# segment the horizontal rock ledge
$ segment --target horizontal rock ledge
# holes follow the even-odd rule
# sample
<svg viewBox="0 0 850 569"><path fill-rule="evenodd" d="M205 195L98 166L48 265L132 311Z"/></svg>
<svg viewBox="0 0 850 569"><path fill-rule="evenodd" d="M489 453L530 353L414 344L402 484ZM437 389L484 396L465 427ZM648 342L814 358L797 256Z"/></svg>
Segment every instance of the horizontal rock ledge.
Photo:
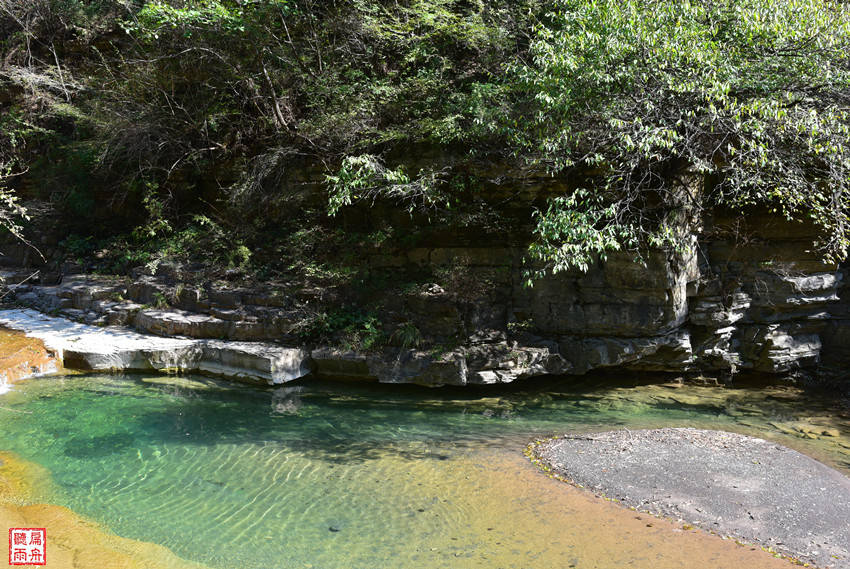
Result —
<svg viewBox="0 0 850 569"><path fill-rule="evenodd" d="M151 335L120 326L96 326L49 315L30 309L0 309L0 324L41 340L63 366L69 369L109 371L199 372L235 380L273 385L295 380L313 374L319 378L415 384L434 387L449 385L459 386L507 383L537 376L569 373L573 366L548 347L509 345L505 342L459 348L440 354L420 350L391 348L372 353L354 352L326 346L314 347L287 347L274 343L180 337Z"/></svg>
<svg viewBox="0 0 850 569"><path fill-rule="evenodd" d="M96 327L50 316L28 309L0 310L0 324L41 340L48 349L54 352L64 367L71 369L106 371L151 371L200 372L235 380L273 385L304 377L313 370L309 350L267 343L157 337L118 327Z"/></svg>

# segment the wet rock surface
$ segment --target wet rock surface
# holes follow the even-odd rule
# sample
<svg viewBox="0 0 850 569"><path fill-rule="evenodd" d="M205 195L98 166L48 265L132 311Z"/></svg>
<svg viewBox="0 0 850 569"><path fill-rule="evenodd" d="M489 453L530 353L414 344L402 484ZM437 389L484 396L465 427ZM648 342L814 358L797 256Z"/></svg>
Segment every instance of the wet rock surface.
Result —
<svg viewBox="0 0 850 569"><path fill-rule="evenodd" d="M11 384L17 381L41 375L46 375L58 372L60 368L54 354L35 338L28 338L22 333L0 328L0 394L9 390Z"/></svg>
<svg viewBox="0 0 850 569"><path fill-rule="evenodd" d="M831 468L798 452L769 441L727 432L682 428L629 431L624 430L552 439L536 446L535 457L567 480L642 511L678 519L703 529L761 545L819 567L850 568L850 478Z"/></svg>

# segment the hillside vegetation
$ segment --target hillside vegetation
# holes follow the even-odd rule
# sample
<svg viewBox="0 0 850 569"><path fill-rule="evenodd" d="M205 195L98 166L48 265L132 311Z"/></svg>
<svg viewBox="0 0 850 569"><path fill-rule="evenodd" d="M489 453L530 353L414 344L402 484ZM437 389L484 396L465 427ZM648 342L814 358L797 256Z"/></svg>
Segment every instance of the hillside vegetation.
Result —
<svg viewBox="0 0 850 569"><path fill-rule="evenodd" d="M528 283L548 272L582 268L610 251L687 248L683 227L704 208L766 208L789 219L812 220L822 229L816 245L827 259L842 260L847 254L850 151L850 4L828 0L719 0L673 2L658 0L390 0L0 0L0 154L5 185L27 200L47 203L61 214L65 250L97 270L122 273L136 266L175 260L266 279L283 275L347 280L357 273L357 248L404 247L446 232L463 232L528 247ZM530 203L511 203L511 190L533 184L547 188ZM18 205L4 192L2 224L14 229Z"/></svg>

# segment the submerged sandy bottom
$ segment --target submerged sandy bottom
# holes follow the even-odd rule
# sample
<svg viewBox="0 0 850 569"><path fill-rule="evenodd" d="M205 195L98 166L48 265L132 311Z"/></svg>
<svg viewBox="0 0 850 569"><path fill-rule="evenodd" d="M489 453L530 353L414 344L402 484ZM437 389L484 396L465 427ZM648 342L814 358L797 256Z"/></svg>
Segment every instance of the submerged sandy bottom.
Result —
<svg viewBox="0 0 850 569"><path fill-rule="evenodd" d="M377 452L360 462L316 460L308 450L242 444L163 448L181 458L175 463L192 472L192 453L210 453L219 459L198 461L204 476L223 478L211 487L227 489L230 484L244 485L249 478L258 481L258 493L235 509L239 510L263 501L262 514L239 520L229 509L216 510L224 495L202 504L188 489L173 486L180 472L162 470L163 494L142 490L135 499L136 509L117 514L130 526L154 526L148 535L125 533L119 525L111 529L142 539L124 539L67 508L49 503L63 500L48 471L11 453L0 453L0 541L11 527L47 527L49 568L201 568L182 559L166 547L148 541L170 545L187 558L205 559L202 550L194 551L180 530L199 527L226 545L247 539L279 544L279 554L258 563L247 550L245 566L340 569L351 567L492 569L649 568L791 568L791 564L762 550L641 514L549 479L522 455L522 442L475 445L434 457L424 441L421 457L411 443ZM30 427L40 419L7 399L0 426ZM110 503L126 490L114 473L103 473L104 481L116 487L114 492L101 488L93 500ZM324 514L337 509L353 515L332 529L337 522ZM259 467L245 472L244 456L248 449ZM142 476L127 474L125 486L137 489ZM162 460L155 448L150 458L140 450L136 460ZM209 399L192 389L188 401L202 402ZM306 519L312 524L310 532L293 533ZM237 569L232 562L216 563L216 567ZM79 422L79 402L69 402ZM126 424L133 417L109 412L108 417L124 416ZM379 535L374 529L390 523ZM174 545L182 540L185 551ZM208 464L219 464L211 473ZM157 477L145 470L148 480ZM130 401L127 395L115 401Z"/></svg>
<svg viewBox="0 0 850 569"><path fill-rule="evenodd" d="M97 568L108 569L197 569L201 566L184 561L165 548L154 544L118 537L64 507L42 502L51 495L50 475L43 468L20 459L12 453L0 452L0 538L4 558L9 527L38 527L47 529L48 543L48 568L85 569ZM0 376L5 380L0 386L1 392L9 389L12 383L33 376L57 371L56 360L38 339L26 337L23 333L0 328Z"/></svg>
<svg viewBox="0 0 850 569"><path fill-rule="evenodd" d="M474 467L467 468L459 461L459 472L465 470L471 479L466 485L477 488L489 499L467 521L470 535L478 535L483 547L494 553L485 556L477 553L475 547L455 553L459 561L435 566L481 568L519 567L536 568L605 568L634 567L660 569L675 568L788 568L792 564L751 546L743 546L701 531L685 530L677 524L635 512L550 479L530 465L524 457L494 453L488 468ZM534 526L535 532L520 531ZM405 567L416 567L417 563L409 563Z"/></svg>
<svg viewBox="0 0 850 569"><path fill-rule="evenodd" d="M552 481L532 468L523 457L493 454L490 468L482 468L456 459L457 492L487 492L487 505L470 512L451 547L440 546L411 549L393 562L399 568L429 567L486 568L514 567L545 568L593 567L598 568L632 567L675 568L789 568L790 563L773 557L758 548L740 545L703 532L685 530L671 522L636 513ZM0 453L0 527L47 527L49 566L59 568L157 569L200 568L177 557L165 547L115 536L64 507L33 502L32 498L49 493L49 477L40 467L26 463L7 453ZM340 538L316 547L345 547L345 537L341 532ZM524 537L517 539L516 529L532 524L540 529L534 533L518 532ZM547 518L545 526L540 524L540 515Z"/></svg>
<svg viewBox="0 0 850 569"><path fill-rule="evenodd" d="M200 565L189 563L177 557L166 548L157 545L124 538L110 534L96 524L81 517L67 508L39 502L39 498L50 493L49 475L42 469L31 463L24 462L11 454L0 452L0 526L4 541L10 527L32 527L47 528L47 567L66 569L185 569L201 569Z"/></svg>

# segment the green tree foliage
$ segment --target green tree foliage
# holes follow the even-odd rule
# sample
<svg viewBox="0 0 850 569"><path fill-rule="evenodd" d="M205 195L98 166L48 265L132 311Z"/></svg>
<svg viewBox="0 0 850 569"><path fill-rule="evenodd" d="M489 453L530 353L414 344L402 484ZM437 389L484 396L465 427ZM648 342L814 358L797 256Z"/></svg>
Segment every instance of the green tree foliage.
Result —
<svg viewBox="0 0 850 569"><path fill-rule="evenodd" d="M150 180L157 182L173 216L195 205L203 183L225 188L238 203L261 202L280 188L257 182L256 170L280 169L280 156L336 167L359 156L382 155L407 145L447 145L474 138L470 111L478 97L478 85L489 80L517 50L517 34L528 11L527 3L488 2L353 0L326 3L315 0L151 0L118 21L126 36L91 62L100 66L94 98L81 97L79 105L96 117L100 172L108 176L117 191L138 201L144 197L136 190ZM412 177L410 189L436 185L444 166L435 165ZM399 170L397 163L386 171Z"/></svg>
<svg viewBox="0 0 850 569"><path fill-rule="evenodd" d="M529 278L573 268L582 269L609 251L647 247L681 248L686 220L703 207L766 207L790 219L813 219L824 231L818 246L833 260L847 256L848 209L850 62L850 6L830 0L706 0L701 2L649 0L161 0L126 2L122 0L0 0L0 30L4 31L0 80L25 94L8 115L15 117L18 161L38 166L40 183L84 213L93 204L136 204L138 235L160 224L153 239L176 233L223 204L261 217L290 195L283 191L285 169L296 163L326 184L329 214L358 202L393 201L408 211L456 208L464 176L475 177L480 164L497 162L513 178L549 173L567 190L536 206ZM222 224L239 244L247 223ZM485 182L504 185L499 173Z"/></svg>
<svg viewBox="0 0 850 569"><path fill-rule="evenodd" d="M844 259L848 246L848 177L850 170L848 103L850 94L850 9L847 4L821 0L713 0L706 2L670 2L659 0L560 0L530 13L528 46L502 61L501 74L493 73L469 86L468 108L459 123L474 125L462 138L485 146L495 138L520 161L573 181L574 193L554 198L536 214L536 238L528 251L535 264L528 277L575 268L586 270L590 262L610 251L649 245L677 249L684 247L678 228L688 217L682 213L716 205L738 208L764 206L789 219L811 219L824 230L819 245L827 259ZM345 178L350 164L344 163L339 175L330 177L332 209L338 208L339 195L351 196L365 181ZM383 187L386 197L397 197L398 185L387 180Z"/></svg>
<svg viewBox="0 0 850 569"><path fill-rule="evenodd" d="M589 255L626 246L648 237L663 241L672 210L717 204L735 207L762 205L790 219L811 218L824 229L821 245L828 258L845 258L848 246L848 177L850 173L850 119L850 6L828 0L722 0L670 2L658 0L558 0L535 26L527 57L510 65L511 74L498 92L521 112L507 114L510 123L492 117L484 125L502 133L519 154L555 173L579 169L586 177L573 197L555 199L537 218L537 240L531 254L555 271L572 267L585 268Z"/></svg>
<svg viewBox="0 0 850 569"><path fill-rule="evenodd" d="M431 170L421 170L416 178L412 179L405 173L403 168L391 169L386 168L377 157L371 155L347 156L342 162L339 172L335 175L329 175L325 178L329 185L329 199L328 210L331 215L335 215L343 207L364 199L373 201L379 197L389 198L401 203L406 203L409 212L419 208L426 209L450 206L450 198L442 190L444 173Z"/></svg>
<svg viewBox="0 0 850 569"><path fill-rule="evenodd" d="M19 203L18 198L15 193L8 189L5 184L6 180L10 174L9 167L0 165L0 228L6 230L22 240L20 221L27 219L27 213L25 208Z"/></svg>

